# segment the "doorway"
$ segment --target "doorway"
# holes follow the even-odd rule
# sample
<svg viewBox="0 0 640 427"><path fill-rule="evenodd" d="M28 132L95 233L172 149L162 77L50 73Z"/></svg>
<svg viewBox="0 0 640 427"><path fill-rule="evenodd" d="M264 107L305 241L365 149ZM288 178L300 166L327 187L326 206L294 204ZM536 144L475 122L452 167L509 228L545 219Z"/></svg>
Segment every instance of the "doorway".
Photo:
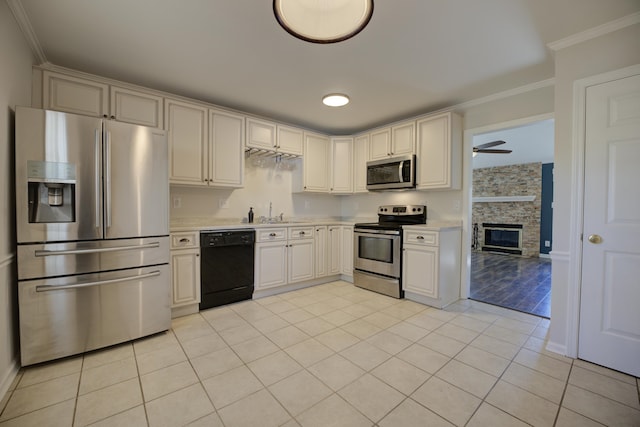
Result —
<svg viewBox="0 0 640 427"><path fill-rule="evenodd" d="M471 203L469 283L469 298L543 317L550 317L551 285L551 264L549 253L552 247L551 231L552 213L554 122L552 117L474 134L472 138L473 154L471 165Z"/></svg>

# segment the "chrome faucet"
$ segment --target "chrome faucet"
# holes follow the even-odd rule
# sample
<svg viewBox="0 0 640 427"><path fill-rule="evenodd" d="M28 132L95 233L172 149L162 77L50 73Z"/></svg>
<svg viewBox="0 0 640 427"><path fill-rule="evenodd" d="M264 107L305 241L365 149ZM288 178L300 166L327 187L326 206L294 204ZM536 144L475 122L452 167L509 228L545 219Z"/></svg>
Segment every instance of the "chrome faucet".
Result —
<svg viewBox="0 0 640 427"><path fill-rule="evenodd" d="M282 222L283 222L283 213L280 213L279 217L279 221Z"/></svg>

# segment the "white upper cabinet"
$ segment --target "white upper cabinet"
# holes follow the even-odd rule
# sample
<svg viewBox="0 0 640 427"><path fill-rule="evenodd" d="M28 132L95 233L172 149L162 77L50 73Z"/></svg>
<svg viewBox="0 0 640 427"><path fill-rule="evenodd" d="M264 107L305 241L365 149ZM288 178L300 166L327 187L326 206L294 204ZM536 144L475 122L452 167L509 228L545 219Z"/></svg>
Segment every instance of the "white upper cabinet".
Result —
<svg viewBox="0 0 640 427"><path fill-rule="evenodd" d="M370 141L369 160L377 160L386 158L391 156L391 128L384 128L371 132L370 137Z"/></svg>
<svg viewBox="0 0 640 427"><path fill-rule="evenodd" d="M169 147L169 175L170 183L201 186L208 186L208 111L206 107L177 100L165 99L166 123Z"/></svg>
<svg viewBox="0 0 640 427"><path fill-rule="evenodd" d="M411 120L406 122L400 123L391 127L384 128L373 131L370 135L370 145L369 160L378 160L390 157L415 154L415 121Z"/></svg>
<svg viewBox="0 0 640 427"><path fill-rule="evenodd" d="M391 156L410 155L415 153L415 121L411 119L411 121L396 125L392 127L392 132L391 143L392 141L391 152Z"/></svg>
<svg viewBox="0 0 640 427"><path fill-rule="evenodd" d="M217 110L209 109L209 185L219 187L242 187L244 180L244 116Z"/></svg>
<svg viewBox="0 0 640 427"><path fill-rule="evenodd" d="M133 90L115 86L110 86L110 109L111 117L118 121L158 128L163 130L163 98L161 97Z"/></svg>
<svg viewBox="0 0 640 427"><path fill-rule="evenodd" d="M353 193L353 137L335 137L331 139L331 164L330 168L331 176L331 182L330 193L347 194Z"/></svg>
<svg viewBox="0 0 640 427"><path fill-rule="evenodd" d="M276 150L276 124L271 122L261 120L252 118L247 118L246 121L247 134L246 143L247 147L269 150Z"/></svg>
<svg viewBox="0 0 640 427"><path fill-rule="evenodd" d="M303 156L303 130L283 125L277 125L277 152L299 156Z"/></svg>
<svg viewBox="0 0 640 427"><path fill-rule="evenodd" d="M294 127L279 125L268 121L252 118L246 118L246 125L247 132L246 147L260 149L299 156L303 154L303 131Z"/></svg>
<svg viewBox="0 0 640 427"><path fill-rule="evenodd" d="M369 158L369 134L356 136L354 140L354 146L353 150L354 154L353 168L354 190L355 193L363 193L368 191L366 187L367 181L367 172L366 165Z"/></svg>
<svg viewBox="0 0 640 427"><path fill-rule="evenodd" d="M106 84L95 81L49 71L43 71L42 92L42 108L84 115L109 118L124 122L136 124L163 129L163 98L153 94Z"/></svg>
<svg viewBox="0 0 640 427"><path fill-rule="evenodd" d="M296 173L293 181L294 191L299 192L329 192L329 188L330 140L327 136L311 133L304 133L304 154L302 160L296 169Z"/></svg>
<svg viewBox="0 0 640 427"><path fill-rule="evenodd" d="M451 189L461 189L462 163L462 126L460 116L454 113L446 113L422 118L417 121L417 189L422 190Z"/></svg>

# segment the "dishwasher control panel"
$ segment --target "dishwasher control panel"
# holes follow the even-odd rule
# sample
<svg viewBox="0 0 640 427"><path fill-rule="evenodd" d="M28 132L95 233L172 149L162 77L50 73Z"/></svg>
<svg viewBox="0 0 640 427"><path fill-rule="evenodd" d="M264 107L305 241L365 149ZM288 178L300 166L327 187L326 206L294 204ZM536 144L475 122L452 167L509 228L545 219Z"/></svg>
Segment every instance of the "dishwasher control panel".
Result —
<svg viewBox="0 0 640 427"><path fill-rule="evenodd" d="M252 230L221 231L209 231L200 233L200 247L218 247L227 246L252 245L255 241L255 230L251 229Z"/></svg>

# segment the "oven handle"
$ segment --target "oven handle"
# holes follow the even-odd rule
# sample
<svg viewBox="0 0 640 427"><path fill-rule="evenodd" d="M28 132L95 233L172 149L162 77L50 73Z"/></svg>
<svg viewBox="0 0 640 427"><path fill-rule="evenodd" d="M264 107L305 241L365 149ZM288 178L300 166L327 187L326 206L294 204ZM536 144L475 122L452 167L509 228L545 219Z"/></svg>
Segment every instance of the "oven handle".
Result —
<svg viewBox="0 0 640 427"><path fill-rule="evenodd" d="M354 233L356 233L360 236L366 236L382 238L387 238L391 239L391 238L400 236L400 232L396 230L380 230L358 229L354 229Z"/></svg>

